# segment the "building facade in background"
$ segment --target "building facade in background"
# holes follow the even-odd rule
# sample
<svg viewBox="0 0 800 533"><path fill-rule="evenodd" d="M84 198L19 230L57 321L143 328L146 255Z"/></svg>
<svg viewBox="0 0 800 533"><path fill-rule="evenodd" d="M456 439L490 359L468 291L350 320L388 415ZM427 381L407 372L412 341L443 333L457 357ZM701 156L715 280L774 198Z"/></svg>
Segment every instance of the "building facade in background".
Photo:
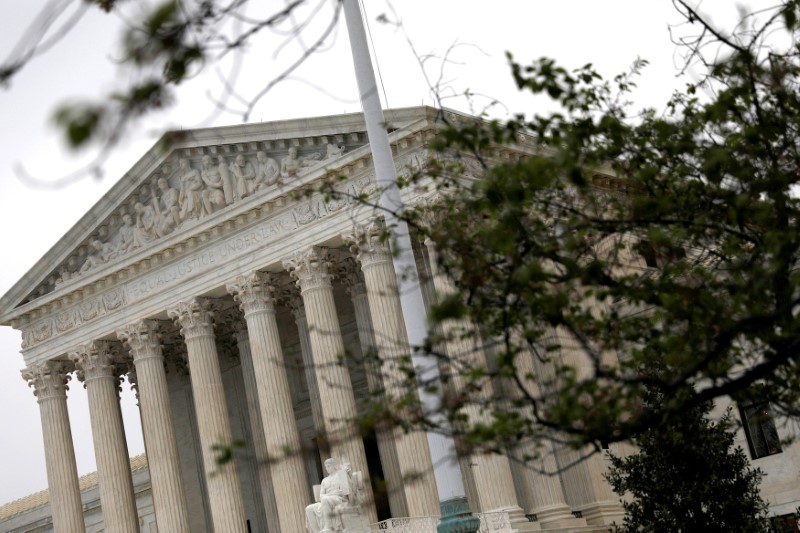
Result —
<svg viewBox="0 0 800 533"><path fill-rule="evenodd" d="M363 355L375 352L381 360L408 349L391 255L380 237L380 215L370 206L377 193L362 115L352 114L171 133L147 154L0 300L0 323L22 331L25 372L41 408L49 491L0 508L0 531L227 532L261 531L295 533L305 532L305 507L314 501L312 486L321 482L326 457L345 461L368 481L362 512L376 530L435 531L440 497L426 433L382 429L363 436L350 422L380 390L409 385L398 376L371 373ZM597 454L550 477L497 455L460 461L470 508L482 516L482 531L603 531L622 516L619 500L604 480L605 458ZM386 112L398 174L417 170L427 157L426 144L438 129L437 110L421 107ZM768 472L762 487L775 515L789 514L799 503L797 445L778 449L770 442L758 443L758 465ZM82 381L88 395L97 472L90 481L78 479L70 429L66 383L70 378ZM130 466L117 389L123 375L136 387L147 457ZM419 279L430 300L435 292L430 261L436 245L430 242L415 249ZM523 157L535 148L523 138L518 146L493 149L498 160ZM246 443L235 461L219 463L218 458L235 440ZM334 196L318 192L331 173L336 175ZM554 469L569 462L555 450L547 457ZM771 428L746 424L750 440ZM408 189L405 200L413 204L427 199Z"/></svg>

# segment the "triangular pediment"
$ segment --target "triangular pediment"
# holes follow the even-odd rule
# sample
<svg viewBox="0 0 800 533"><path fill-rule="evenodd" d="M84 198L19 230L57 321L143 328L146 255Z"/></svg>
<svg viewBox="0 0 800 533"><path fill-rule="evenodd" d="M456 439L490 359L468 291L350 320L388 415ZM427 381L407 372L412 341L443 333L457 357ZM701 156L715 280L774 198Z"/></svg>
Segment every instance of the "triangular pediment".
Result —
<svg viewBox="0 0 800 533"><path fill-rule="evenodd" d="M213 217L224 217L222 214L279 188L288 192L307 175L315 173L321 176L349 164L357 156L364 157L370 155L362 114L343 115L173 132L166 134L65 234L25 276L0 299L0 323L8 324L20 311L56 295L73 291L100 274L113 277L114 267L157 248L158 244ZM426 107L392 110L386 115L392 119L387 126L395 140L402 138L404 129L428 121L434 122L437 111Z"/></svg>

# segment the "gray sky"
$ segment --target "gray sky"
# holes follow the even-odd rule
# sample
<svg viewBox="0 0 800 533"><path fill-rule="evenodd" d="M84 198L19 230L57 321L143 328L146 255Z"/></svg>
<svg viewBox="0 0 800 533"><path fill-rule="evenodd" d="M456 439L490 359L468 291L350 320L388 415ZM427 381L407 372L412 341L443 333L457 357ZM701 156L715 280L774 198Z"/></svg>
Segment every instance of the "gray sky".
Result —
<svg viewBox="0 0 800 533"><path fill-rule="evenodd" d="M178 92L178 104L131 131L107 161L103 179L86 178L61 190L38 189L22 183L12 168L21 164L35 177L51 181L78 168L95 154L72 155L61 146L48 120L56 104L70 98L106 94L123 75L115 64L121 19L92 11L60 45L32 62L0 96L0 265L0 293L5 293L52 246L155 141L165 129L241 123L241 115L224 113L207 120L213 107L207 93L219 94L221 87L212 70L187 84ZM502 117L506 111L540 112L547 103L516 92L503 53L508 50L522 63L547 55L572 68L591 62L608 78L628 68L638 55L651 61L639 83L636 104L660 106L673 90L689 80L675 76L680 59L669 39L668 24L680 21L669 0L562 0L556 1L512 0L398 0L395 7L418 54L438 54L425 63L430 77L437 80L441 66L447 93L470 91L497 99L505 105L492 107L491 114ZM19 332L0 327L0 505L47 487L38 405L18 372L23 366ZM255 109L250 121L264 121L360 111L343 19L331 47L308 60L291 79L280 83ZM367 0L368 19L389 107L401 107L433 103L421 69L403 33L391 26L374 22L379 13L391 13L386 0ZM279 72L279 67L297 56L297 43L290 43L275 57L274 52L286 38L273 34L254 43L243 59L242 73L236 82L237 92L248 98ZM95 470L86 396L81 383L71 383L69 407L79 475ZM3 30L0 34L0 54L7 55L44 1L11 0L5 4ZM130 454L143 452L137 409L126 383L122 401ZM702 6L718 20L729 20L736 13L730 0L709 0ZM461 97L445 100L447 106L470 112L470 103ZM462 43L451 51L451 63L442 66L441 56L453 43ZM489 101L478 97L474 104L479 111Z"/></svg>

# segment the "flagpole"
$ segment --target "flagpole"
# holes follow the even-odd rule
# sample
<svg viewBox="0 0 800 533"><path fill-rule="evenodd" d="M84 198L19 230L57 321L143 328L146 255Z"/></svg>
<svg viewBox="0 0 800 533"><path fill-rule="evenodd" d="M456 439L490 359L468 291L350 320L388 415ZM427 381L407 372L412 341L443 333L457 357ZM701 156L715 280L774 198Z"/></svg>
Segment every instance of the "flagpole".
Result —
<svg viewBox="0 0 800 533"><path fill-rule="evenodd" d="M343 6L363 112L374 166L376 183L380 191L378 205L384 216L391 243L395 246L393 259L403 315L412 351L412 363L417 370L420 383L439 382L439 373L436 359L417 350L424 345L427 334L427 322L421 288L418 279L410 279L408 273L417 271L408 226L397 214L403 212L403 202L396 180L396 173L363 22L359 0L343 0ZM470 515L463 481L452 436L427 431L428 440L443 518L437 529L439 533L455 532L466 533L477 531L480 521ZM418 392L424 411L444 423L440 396L419 387Z"/></svg>

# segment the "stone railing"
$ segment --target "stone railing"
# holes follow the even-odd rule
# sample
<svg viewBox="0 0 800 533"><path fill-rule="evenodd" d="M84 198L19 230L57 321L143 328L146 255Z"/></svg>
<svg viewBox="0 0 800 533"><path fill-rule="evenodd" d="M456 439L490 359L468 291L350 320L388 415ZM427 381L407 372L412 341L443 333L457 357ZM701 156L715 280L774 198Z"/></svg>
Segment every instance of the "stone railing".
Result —
<svg viewBox="0 0 800 533"><path fill-rule="evenodd" d="M494 512L490 513L484 513L478 515L481 521L479 533L495 533L493 532L509 533L515 531L511 525L510 519L507 512Z"/></svg>
<svg viewBox="0 0 800 533"><path fill-rule="evenodd" d="M439 517L414 517L412 518L392 518L377 523L372 529L373 533L436 533Z"/></svg>
<svg viewBox="0 0 800 533"><path fill-rule="evenodd" d="M436 533L439 521L439 517L415 517L411 518L393 518L379 522L372 526L372 533ZM512 527L508 514L505 512L495 512L491 513L478 514L481 522L478 533L510 533L515 531Z"/></svg>

